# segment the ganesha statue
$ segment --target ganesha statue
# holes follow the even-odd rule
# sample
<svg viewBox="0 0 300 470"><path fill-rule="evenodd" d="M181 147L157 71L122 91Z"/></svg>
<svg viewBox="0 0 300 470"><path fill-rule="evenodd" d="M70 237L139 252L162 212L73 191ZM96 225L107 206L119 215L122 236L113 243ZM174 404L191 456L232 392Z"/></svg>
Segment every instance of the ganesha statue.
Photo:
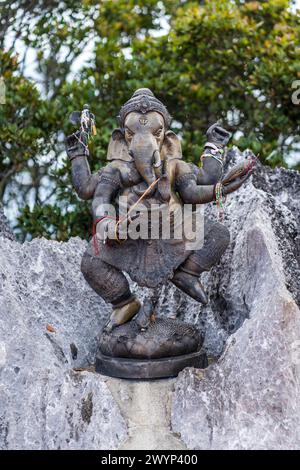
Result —
<svg viewBox="0 0 300 470"><path fill-rule="evenodd" d="M82 259L81 270L85 279L94 291L107 303L111 304L112 313L99 338L99 351L96 361L96 370L107 375L135 378L151 378L176 375L184 366L204 366L205 360L201 348L203 339L195 326L173 319L156 317L155 307L160 286L170 282L187 295L204 305L209 301L200 279L201 274L217 264L230 242L229 230L219 221L203 217L203 206L215 200L221 206L225 197L240 187L250 176L254 162L248 160L234 167L225 175L223 171L224 159L224 149L231 135L216 122L207 130L207 139L199 166L183 161L180 138L170 129L171 117L163 103L146 87L137 90L121 109L118 116L119 127L113 130L107 152L107 165L92 175L88 163L88 138L94 127L94 118L86 105L82 113L71 113L71 122L80 124L80 129L67 138L67 152L71 162L73 183L78 196L85 200L91 199L94 228L93 237ZM147 290L147 295L142 302L132 291L132 281Z"/></svg>

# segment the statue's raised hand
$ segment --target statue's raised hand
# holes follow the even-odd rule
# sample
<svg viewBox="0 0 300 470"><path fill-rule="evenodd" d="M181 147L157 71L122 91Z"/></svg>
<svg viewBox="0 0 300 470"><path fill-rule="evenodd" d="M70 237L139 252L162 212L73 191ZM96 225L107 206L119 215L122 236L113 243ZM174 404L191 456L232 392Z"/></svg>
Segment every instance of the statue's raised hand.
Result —
<svg viewBox="0 0 300 470"><path fill-rule="evenodd" d="M67 137L66 141L67 145L67 154L71 160L76 157L81 156L89 156L88 144L89 136L92 135L96 135L95 119L95 115L89 111L89 105L85 104L81 112L77 111L72 112L69 117L69 121L75 126L80 126L81 129Z"/></svg>
<svg viewBox="0 0 300 470"><path fill-rule="evenodd" d="M71 161L74 158L81 156L88 156L89 154L87 143L88 141L88 137L86 132L84 131L77 131L66 138L66 148L67 154Z"/></svg>
<svg viewBox="0 0 300 470"><path fill-rule="evenodd" d="M241 177L238 177L229 183L225 184L223 184L223 194L226 195L231 193L235 191L241 187L247 180L250 177L251 173L250 171L249 173Z"/></svg>
<svg viewBox="0 0 300 470"><path fill-rule="evenodd" d="M237 164L232 167L222 179L223 191L224 195L230 194L239 188L250 176L257 162L256 157L252 154L251 154Z"/></svg>
<svg viewBox="0 0 300 470"><path fill-rule="evenodd" d="M207 139L208 142L213 144L220 148L226 146L229 141L231 137L231 133L226 130L223 128L217 123L216 123L209 127L209 128L206 133Z"/></svg>

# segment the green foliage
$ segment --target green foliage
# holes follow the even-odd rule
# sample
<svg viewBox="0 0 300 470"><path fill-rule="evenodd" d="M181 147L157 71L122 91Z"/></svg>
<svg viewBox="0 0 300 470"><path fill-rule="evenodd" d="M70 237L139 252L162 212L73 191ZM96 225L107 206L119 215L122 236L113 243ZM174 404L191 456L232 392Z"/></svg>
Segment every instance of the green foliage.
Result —
<svg viewBox="0 0 300 470"><path fill-rule="evenodd" d="M25 2L21 0L14 2L12 12L5 1L0 20L2 44L6 31L36 52L36 68L39 78L39 92L32 80L23 77L24 59L16 56L13 45L10 51L0 53L0 72L7 86L7 105L0 105L0 195L8 205L13 197L20 211L17 229L21 238L33 236L44 236L64 240L73 235L89 237L91 233L90 204L79 201L74 193L70 179L70 168L64 152L64 136L74 131L66 118L71 111L80 110L87 101L96 116L98 132L90 145L90 168L95 171L105 164L107 145L120 107L137 87L149 87L165 102L174 118L173 129L182 135L185 158L198 164L207 128L218 119L234 133L234 142L242 149L249 147L265 162L271 165L285 165L285 159L299 142L299 107L291 103L292 83L300 77L300 18L290 9L288 0L254 1L212 1L166 0L158 2L153 0L53 1ZM84 63L85 50L91 51Z"/></svg>
<svg viewBox="0 0 300 470"><path fill-rule="evenodd" d="M0 106L0 198L2 198L9 182L28 168L29 160L33 169L32 173L36 170L38 175L41 171L37 163L38 155L47 155L51 149L51 135L56 131L56 122L55 115L53 115L51 102L42 99L34 84L18 73L18 66L16 58L9 53L0 51L0 75L3 79L6 87L5 104Z"/></svg>

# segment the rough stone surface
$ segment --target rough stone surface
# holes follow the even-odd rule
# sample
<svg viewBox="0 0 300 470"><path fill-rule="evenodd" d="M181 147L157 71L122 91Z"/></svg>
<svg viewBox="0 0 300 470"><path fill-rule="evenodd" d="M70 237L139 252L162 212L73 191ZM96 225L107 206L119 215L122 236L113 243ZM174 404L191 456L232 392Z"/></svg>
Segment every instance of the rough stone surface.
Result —
<svg viewBox="0 0 300 470"><path fill-rule="evenodd" d="M174 379L147 381L120 380L111 378L107 378L107 384L120 408L123 415L128 423L128 437L122 444L119 450L184 450L186 447L176 434L171 431L170 426L171 404L172 392L174 384Z"/></svg>
<svg viewBox="0 0 300 470"><path fill-rule="evenodd" d="M76 238L65 244L38 239L22 245L4 238L0 238L0 449L116 449L127 436L126 425L112 396L101 376L92 372L74 372L73 367L88 366L95 356L95 337L102 326L106 309L84 281L80 273L80 257L86 243Z"/></svg>
<svg viewBox="0 0 300 470"><path fill-rule="evenodd" d="M172 408L172 427L181 437L188 448L197 449L300 449L300 314L297 302L299 298L299 203L300 177L298 173L281 169L274 171L258 167L252 181L238 193L229 199L227 205L227 224L231 227L232 241L231 248L218 267L214 269L216 292L213 296L213 304L220 313L219 323L227 334L232 326L233 335L228 339L225 350L218 361L203 371L188 369L181 373L177 381Z"/></svg>

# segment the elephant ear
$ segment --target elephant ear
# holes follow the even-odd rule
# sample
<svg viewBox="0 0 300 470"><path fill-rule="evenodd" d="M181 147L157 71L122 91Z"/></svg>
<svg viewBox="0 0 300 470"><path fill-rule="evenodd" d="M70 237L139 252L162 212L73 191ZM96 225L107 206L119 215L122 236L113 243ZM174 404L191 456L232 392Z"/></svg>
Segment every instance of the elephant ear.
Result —
<svg viewBox="0 0 300 470"><path fill-rule="evenodd" d="M162 160L168 159L166 160L175 159L180 159L182 158L182 154L181 143L179 138L174 132L169 130L165 134L165 136L161 151L161 156Z"/></svg>
<svg viewBox="0 0 300 470"><path fill-rule="evenodd" d="M121 129L114 129L109 144L107 154L107 159L108 161L119 160L125 161L130 162L128 161L133 161L133 158L129 155L128 151L128 147L124 137L124 135Z"/></svg>

